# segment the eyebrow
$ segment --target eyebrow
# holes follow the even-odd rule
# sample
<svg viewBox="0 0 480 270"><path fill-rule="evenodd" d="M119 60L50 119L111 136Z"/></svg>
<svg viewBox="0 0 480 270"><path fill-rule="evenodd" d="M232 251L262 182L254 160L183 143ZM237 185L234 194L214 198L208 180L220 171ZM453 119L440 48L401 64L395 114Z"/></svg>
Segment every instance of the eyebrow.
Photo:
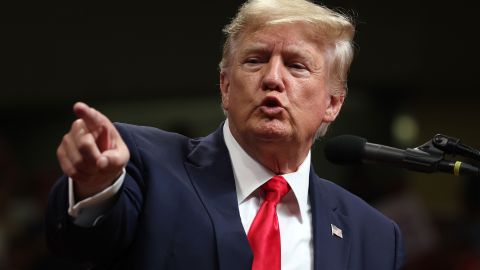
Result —
<svg viewBox="0 0 480 270"><path fill-rule="evenodd" d="M296 59L306 63L312 67L317 68L321 68L322 64L321 63L317 63L316 59L311 51L306 49L298 44L286 45L282 52L288 60L289 58ZM257 54L255 53L266 54L264 53L270 54L273 49L268 44L261 42L256 42L248 44L245 48L239 50L239 57L243 58L251 54Z"/></svg>
<svg viewBox="0 0 480 270"><path fill-rule="evenodd" d="M299 47L301 46L295 45L287 45L284 51L288 56L295 56L308 59L314 58L313 57L312 53L308 50L306 50ZM246 55L251 53L264 52L270 52L271 48L267 44L258 42L257 43L253 43L249 45L247 47L240 51L242 55Z"/></svg>
<svg viewBox="0 0 480 270"><path fill-rule="evenodd" d="M240 51L240 55L243 56L254 53L267 53L271 51L271 50L268 45L267 45L263 43L255 43L251 44L247 47L241 50Z"/></svg>
<svg viewBox="0 0 480 270"><path fill-rule="evenodd" d="M303 49L297 46L287 46L285 53L287 57L299 58L304 61L310 62L314 62L314 56L309 50Z"/></svg>

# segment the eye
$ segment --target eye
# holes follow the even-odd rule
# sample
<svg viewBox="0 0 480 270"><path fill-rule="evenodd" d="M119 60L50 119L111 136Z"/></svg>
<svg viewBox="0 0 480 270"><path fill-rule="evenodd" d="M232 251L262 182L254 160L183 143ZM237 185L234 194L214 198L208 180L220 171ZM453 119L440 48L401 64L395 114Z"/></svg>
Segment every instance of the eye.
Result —
<svg viewBox="0 0 480 270"><path fill-rule="evenodd" d="M257 56L249 56L251 57L247 57L244 59L242 64L245 69L252 71L256 71L260 69L265 62L265 59L261 57Z"/></svg>
<svg viewBox="0 0 480 270"><path fill-rule="evenodd" d="M306 66L300 63L292 63L288 65L290 68L298 70L306 70L307 68Z"/></svg>
<svg viewBox="0 0 480 270"><path fill-rule="evenodd" d="M288 65L287 66L291 73L293 75L296 77L305 77L309 75L310 73L309 67L301 62L291 62L293 63L288 63Z"/></svg>
<svg viewBox="0 0 480 270"><path fill-rule="evenodd" d="M260 58L256 57L250 57L246 59L245 59L244 63L249 64L257 64L261 63L261 62Z"/></svg>

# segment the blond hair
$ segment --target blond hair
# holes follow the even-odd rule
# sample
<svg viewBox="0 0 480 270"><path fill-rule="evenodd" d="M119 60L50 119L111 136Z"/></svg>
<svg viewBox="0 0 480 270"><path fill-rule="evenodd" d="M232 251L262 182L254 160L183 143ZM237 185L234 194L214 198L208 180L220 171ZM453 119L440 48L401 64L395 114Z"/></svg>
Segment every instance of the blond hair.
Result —
<svg viewBox="0 0 480 270"><path fill-rule="evenodd" d="M351 20L346 16L323 6L317 5L306 0L249 0L241 6L236 16L223 30L226 36L226 40L224 44L222 58L219 64L220 70L223 71L228 68L233 49L233 44L239 37L243 33L247 31L253 31L264 26L302 22L312 26L315 35L321 43L322 47L326 49L327 60L329 65L327 78L330 86L330 92L334 95L346 95L347 89L347 77L349 68L353 58L353 45L352 43L355 30ZM326 131L328 125L322 125L317 134L323 136Z"/></svg>

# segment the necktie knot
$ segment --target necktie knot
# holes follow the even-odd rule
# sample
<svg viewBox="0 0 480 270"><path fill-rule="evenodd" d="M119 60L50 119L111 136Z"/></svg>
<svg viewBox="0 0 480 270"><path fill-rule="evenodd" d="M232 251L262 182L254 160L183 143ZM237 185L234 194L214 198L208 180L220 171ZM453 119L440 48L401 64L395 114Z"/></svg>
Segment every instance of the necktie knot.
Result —
<svg viewBox="0 0 480 270"><path fill-rule="evenodd" d="M285 179L281 176L275 176L272 178L264 184L262 185L262 189L265 193L265 200L271 202L275 204L279 204L278 203L285 194L289 192L290 188L290 187Z"/></svg>

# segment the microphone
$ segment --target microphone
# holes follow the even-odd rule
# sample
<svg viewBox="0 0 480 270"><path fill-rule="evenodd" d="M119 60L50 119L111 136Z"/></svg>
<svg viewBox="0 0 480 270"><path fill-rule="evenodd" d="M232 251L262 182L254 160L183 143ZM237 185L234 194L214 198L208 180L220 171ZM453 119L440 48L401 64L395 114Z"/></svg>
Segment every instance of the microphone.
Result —
<svg viewBox="0 0 480 270"><path fill-rule="evenodd" d="M430 143L424 145L416 148L403 150L378 144L368 143L366 139L352 135L341 135L327 141L325 147L325 156L330 162L341 165L349 165L365 163L371 163L391 166L419 172L430 173L439 171L456 175L467 175L480 176L480 169L472 165L459 161L452 161L444 160L444 153Z"/></svg>

